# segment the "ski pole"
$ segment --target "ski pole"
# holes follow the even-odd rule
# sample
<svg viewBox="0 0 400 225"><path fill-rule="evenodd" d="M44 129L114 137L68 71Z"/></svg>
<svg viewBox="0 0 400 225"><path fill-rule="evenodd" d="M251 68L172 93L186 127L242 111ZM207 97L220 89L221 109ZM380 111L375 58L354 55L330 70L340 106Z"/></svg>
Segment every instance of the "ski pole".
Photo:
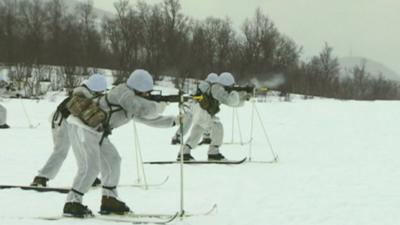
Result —
<svg viewBox="0 0 400 225"><path fill-rule="evenodd" d="M26 117L29 124L29 128L33 128L34 127L32 123L31 124L31 120L23 103L23 102L22 98L18 98L20 99L21 106L22 106L25 117Z"/></svg>
<svg viewBox="0 0 400 225"><path fill-rule="evenodd" d="M274 158L274 161L277 162L278 158L277 154L274 151L274 149L272 145L268 134L266 130L262 120L261 117L261 116L255 104L254 106L255 112L256 112L260 123L265 137L269 146L271 152Z"/></svg>
<svg viewBox="0 0 400 225"><path fill-rule="evenodd" d="M234 131L235 123L234 125L235 119L235 108L232 108L232 120L231 125L232 123L232 130L231 128L232 133L231 134L231 142L233 145L234 139Z"/></svg>
<svg viewBox="0 0 400 225"><path fill-rule="evenodd" d="M255 101L255 89L253 92L252 104L251 119L250 139L249 148L249 155L248 157L250 162L252 159L252 148L253 138L254 122L254 117Z"/></svg>
<svg viewBox="0 0 400 225"><path fill-rule="evenodd" d="M180 213L179 213L181 220L184 216L184 212L185 214L184 207L184 180L183 182L184 176L184 168L183 163L184 165L183 151L184 147L183 138L183 121L182 117L184 113L183 106L183 96L181 91L179 89L179 94L180 100L178 104L179 108L179 127L181 135L180 136L180 144L181 142L180 149Z"/></svg>
<svg viewBox="0 0 400 225"><path fill-rule="evenodd" d="M234 110L236 114L236 118L238 126L239 134L240 144L242 145L244 144L243 141L241 129L239 118L238 112L237 108L234 108Z"/></svg>
<svg viewBox="0 0 400 225"><path fill-rule="evenodd" d="M140 144L138 138L138 134L136 124L134 119L133 121L134 135L135 149L136 161L138 181L139 182L141 181L140 174L140 172L143 176L144 188L146 190L148 189L148 185L146 175L143 164L142 155Z"/></svg>

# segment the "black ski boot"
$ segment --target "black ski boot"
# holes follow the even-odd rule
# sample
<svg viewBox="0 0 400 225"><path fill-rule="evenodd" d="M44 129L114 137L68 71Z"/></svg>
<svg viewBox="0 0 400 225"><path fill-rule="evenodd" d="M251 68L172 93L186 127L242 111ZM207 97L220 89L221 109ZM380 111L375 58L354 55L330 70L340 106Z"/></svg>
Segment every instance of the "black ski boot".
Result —
<svg viewBox="0 0 400 225"><path fill-rule="evenodd" d="M30 186L41 187L46 187L47 185L47 181L50 179L43 177L39 176L35 176L33 181L30 185Z"/></svg>
<svg viewBox="0 0 400 225"><path fill-rule="evenodd" d="M188 153L187 154L183 154L183 160L186 161L190 161L194 160L192 161L196 160L192 157L192 155ZM178 154L177 161L181 161L181 154Z"/></svg>
<svg viewBox="0 0 400 225"><path fill-rule="evenodd" d="M92 217L94 216L92 212L88 207L77 202L68 202L64 204L63 215L67 217L85 218Z"/></svg>
<svg viewBox="0 0 400 225"><path fill-rule="evenodd" d="M202 137L204 138L198 143L198 145L209 144L211 143L211 139L206 137Z"/></svg>
<svg viewBox="0 0 400 225"><path fill-rule="evenodd" d="M4 125L0 125L0 129L7 129L11 127L7 124L2 124Z"/></svg>
<svg viewBox="0 0 400 225"><path fill-rule="evenodd" d="M114 214L122 215L126 213L130 212L130 208L123 202L113 197L109 196L104 196L103 195L102 200L100 211L99 213L103 215Z"/></svg>
<svg viewBox="0 0 400 225"><path fill-rule="evenodd" d="M172 146L173 145L176 145L181 144L181 138L178 136L174 136L171 141Z"/></svg>
<svg viewBox="0 0 400 225"><path fill-rule="evenodd" d="M100 186L101 182L101 180L100 179L96 177L95 181L93 182L92 187L96 187Z"/></svg>
<svg viewBox="0 0 400 225"><path fill-rule="evenodd" d="M220 153L216 154L208 154L208 160L222 161L227 159Z"/></svg>

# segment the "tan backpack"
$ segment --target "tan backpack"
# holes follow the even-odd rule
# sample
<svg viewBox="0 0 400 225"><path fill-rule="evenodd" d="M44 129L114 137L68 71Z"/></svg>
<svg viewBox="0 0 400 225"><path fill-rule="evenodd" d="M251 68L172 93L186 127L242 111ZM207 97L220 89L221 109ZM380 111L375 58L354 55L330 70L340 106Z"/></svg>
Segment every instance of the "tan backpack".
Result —
<svg viewBox="0 0 400 225"><path fill-rule="evenodd" d="M107 117L107 113L101 109L98 105L93 99L87 98L83 96L78 95L74 95L68 103L66 104L67 108L71 114L79 118L84 123L89 126L94 128L96 127L105 121Z"/></svg>

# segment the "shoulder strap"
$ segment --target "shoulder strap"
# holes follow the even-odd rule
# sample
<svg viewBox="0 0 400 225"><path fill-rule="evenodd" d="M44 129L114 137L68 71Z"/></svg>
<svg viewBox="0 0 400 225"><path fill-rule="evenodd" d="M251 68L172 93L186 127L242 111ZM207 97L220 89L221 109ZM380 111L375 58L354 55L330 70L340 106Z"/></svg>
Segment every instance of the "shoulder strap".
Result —
<svg viewBox="0 0 400 225"><path fill-rule="evenodd" d="M108 94L105 94L104 97L108 107L109 107L109 112L107 116L107 118L103 123L103 133L99 143L101 145L104 139L105 138L110 135L111 135L112 131L112 128L110 128L110 120L113 113L120 111L124 111L124 112L127 117L127 112L124 110L122 106L118 104L114 104L110 102L108 98ZM114 110L113 108L114 106Z"/></svg>
<svg viewBox="0 0 400 225"><path fill-rule="evenodd" d="M71 96L69 96L63 100L57 107L56 111L53 116L52 119L52 128L55 128L55 123L57 119L60 115L61 113L61 117L58 123L58 127L59 126L62 124L63 120L67 118L70 114L70 113L66 107L67 102L71 99Z"/></svg>

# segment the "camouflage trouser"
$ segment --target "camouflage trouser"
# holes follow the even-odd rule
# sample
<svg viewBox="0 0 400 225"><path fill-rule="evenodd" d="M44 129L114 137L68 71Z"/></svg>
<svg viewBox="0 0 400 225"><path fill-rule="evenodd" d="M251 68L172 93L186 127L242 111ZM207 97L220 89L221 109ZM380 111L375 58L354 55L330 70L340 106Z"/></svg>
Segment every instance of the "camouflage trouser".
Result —
<svg viewBox="0 0 400 225"><path fill-rule="evenodd" d="M190 150L195 148L200 140L201 137L206 130L210 133L211 142L209 146L208 154L219 154L219 148L223 141L223 124L219 121L218 117L211 116L204 110L200 108L198 104L193 105L193 123L190 135L186 141L184 149L184 153L190 153ZM190 145L191 149L188 147Z"/></svg>
<svg viewBox="0 0 400 225"><path fill-rule="evenodd" d="M63 120L61 125L55 124L55 126L52 130L53 142L54 145L52 154L51 154L46 163L43 167L39 172L38 176L49 178L47 179L52 179L56 176L60 169L63 163L67 156L69 149L71 145L70 139L68 133L69 125L66 120Z"/></svg>
<svg viewBox="0 0 400 225"><path fill-rule="evenodd" d="M104 138L102 145L99 145L102 133L95 132L92 130L88 130L75 124L70 124L69 135L71 139L72 146L78 165L78 170L73 182L72 189L84 195L89 189L97 176L101 171L103 187L115 187L118 185L120 176L120 168L121 158L113 144L109 140L108 138ZM76 192L70 192L67 198L67 202L79 202L82 200L81 196L78 196ZM103 195L118 197L115 189L112 190L103 188Z"/></svg>

